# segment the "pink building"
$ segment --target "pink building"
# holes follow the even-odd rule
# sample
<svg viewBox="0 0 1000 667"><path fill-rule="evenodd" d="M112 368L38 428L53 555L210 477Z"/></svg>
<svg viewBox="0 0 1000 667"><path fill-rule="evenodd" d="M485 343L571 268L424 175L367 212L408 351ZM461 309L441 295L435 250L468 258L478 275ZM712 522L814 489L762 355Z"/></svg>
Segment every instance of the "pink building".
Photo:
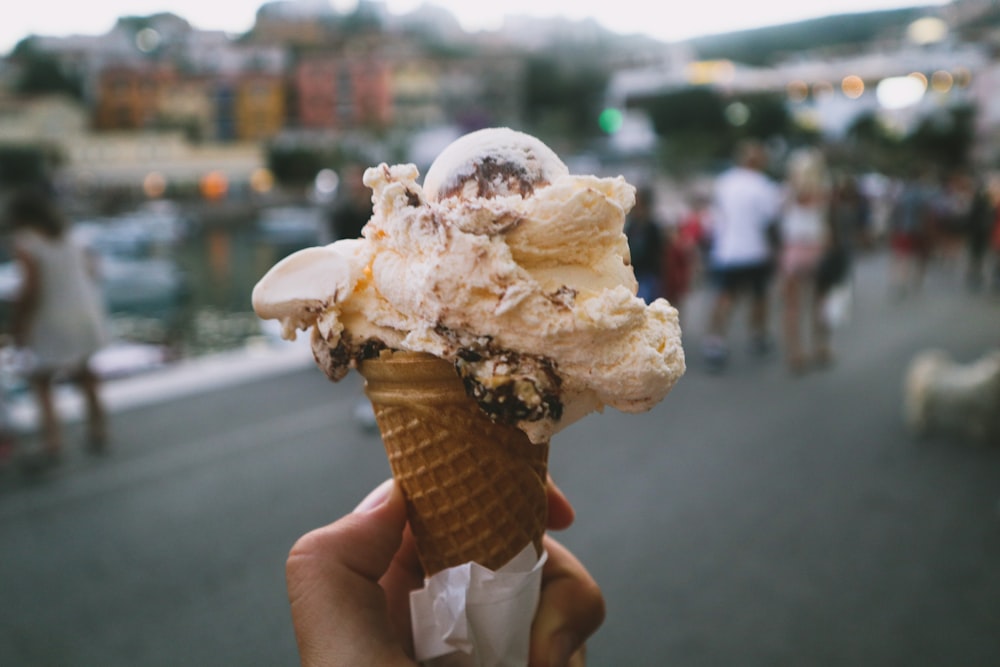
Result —
<svg viewBox="0 0 1000 667"><path fill-rule="evenodd" d="M391 122L391 96L389 67L383 62L369 58L345 57L326 54L304 58L299 64L295 73L295 82L299 124L304 128L315 129L348 129L358 127L384 127Z"/></svg>

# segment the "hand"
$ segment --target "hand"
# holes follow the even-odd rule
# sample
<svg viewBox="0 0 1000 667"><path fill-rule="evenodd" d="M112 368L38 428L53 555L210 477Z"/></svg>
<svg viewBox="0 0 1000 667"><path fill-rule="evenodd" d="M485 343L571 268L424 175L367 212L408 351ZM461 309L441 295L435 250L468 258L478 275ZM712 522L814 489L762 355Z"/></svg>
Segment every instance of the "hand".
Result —
<svg viewBox="0 0 1000 667"><path fill-rule="evenodd" d="M400 488L390 479L370 493L352 513L299 539L292 549L286 565L288 592L301 662L304 667L345 667L363 664L378 667L414 667L409 614L409 592L423 586L424 575L417 558L413 537L407 526L405 504ZM541 597L531 633L530 667L581 667L584 663L584 642L604 621L604 602L600 590L587 571L567 549L546 534L544 541L549 557L543 568ZM548 480L549 529L564 529L573 522L573 510L566 497Z"/></svg>

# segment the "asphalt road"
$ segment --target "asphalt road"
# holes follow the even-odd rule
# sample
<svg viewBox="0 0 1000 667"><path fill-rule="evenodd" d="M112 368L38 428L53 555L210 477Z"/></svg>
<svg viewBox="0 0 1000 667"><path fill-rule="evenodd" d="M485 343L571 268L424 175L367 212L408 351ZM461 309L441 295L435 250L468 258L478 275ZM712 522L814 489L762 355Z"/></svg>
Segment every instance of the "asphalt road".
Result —
<svg viewBox="0 0 1000 667"><path fill-rule="evenodd" d="M630 416L610 411L572 426L553 441L551 471L577 508L577 524L560 536L589 567L607 595L608 620L589 645L591 666L964 665L1000 665L1000 446L976 446L941 436L916 441L900 422L901 380L910 357L925 347L942 347L965 362L1000 344L1000 299L965 293L956 278L934 274L923 294L896 303L886 298L884 261L876 257L860 264L855 318L836 334L837 362L829 371L792 378L776 357L761 360L744 353L736 330L733 364L721 377L705 374L695 353L704 300L697 294L685 316L690 371L666 401L646 415ZM123 410L114 416L114 452L101 460L72 448L62 469L35 482L10 469L0 475L0 665L42 667L297 665L283 581L284 555L297 536L348 511L389 472L378 438L360 431L350 416L361 389L356 376L334 386L311 368Z"/></svg>

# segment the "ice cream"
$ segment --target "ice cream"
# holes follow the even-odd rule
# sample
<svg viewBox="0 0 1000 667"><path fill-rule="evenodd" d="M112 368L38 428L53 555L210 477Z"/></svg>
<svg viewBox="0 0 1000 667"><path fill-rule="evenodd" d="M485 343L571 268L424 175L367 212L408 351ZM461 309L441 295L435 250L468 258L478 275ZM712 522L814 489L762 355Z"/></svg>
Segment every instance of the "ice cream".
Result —
<svg viewBox="0 0 1000 667"><path fill-rule="evenodd" d="M468 134L448 147L430 168L421 187L415 165L381 165L366 170L363 182L373 190L374 213L360 238L300 251L279 262L260 280L253 293L253 307L261 317L281 320L285 337L312 328L312 350L320 366L333 381L342 378L351 367L385 349L428 353L452 363L482 410L494 420L515 425L538 444L585 415L606 405L628 412L646 411L662 399L685 370L677 311L662 298L647 305L639 298L622 225L635 200L633 187L623 179L570 174L565 164L538 139L509 129L494 128Z"/></svg>
<svg viewBox="0 0 1000 667"><path fill-rule="evenodd" d="M313 356L329 377L339 381L353 366L363 374L392 471L406 498L409 523L426 577L424 589L410 594L415 657L429 667L505 667L526 665L531 624L540 593L547 505L547 459L550 436L584 415L608 405L631 412L649 409L664 397L685 370L677 311L662 299L647 305L639 299L623 225L636 193L624 179L571 175L563 162L537 138L499 127L466 135L441 152L420 186L415 165L382 165L366 170L363 182L373 190L374 213L362 237L299 251L275 265L254 288L253 305L260 317L280 319L285 337L311 328Z"/></svg>

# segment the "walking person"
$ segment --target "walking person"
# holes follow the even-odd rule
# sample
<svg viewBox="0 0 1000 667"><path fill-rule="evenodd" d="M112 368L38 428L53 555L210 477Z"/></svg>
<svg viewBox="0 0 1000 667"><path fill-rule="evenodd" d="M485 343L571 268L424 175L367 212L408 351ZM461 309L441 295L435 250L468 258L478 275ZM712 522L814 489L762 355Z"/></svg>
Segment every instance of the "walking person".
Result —
<svg viewBox="0 0 1000 667"><path fill-rule="evenodd" d="M703 354L708 369L714 372L721 371L726 365L729 355L727 336L731 313L738 298L748 292L750 296L750 330L753 350L761 355L771 347L768 332L768 294L773 266L773 242L769 234L777 220L783 199L780 187L764 174L768 156L764 146L756 141L745 141L737 149L737 163L718 177L714 189L711 219L711 247L709 255L709 267L717 289L703 346Z"/></svg>
<svg viewBox="0 0 1000 667"><path fill-rule="evenodd" d="M54 383L62 377L71 380L82 390L87 410L87 444L92 453L102 453L107 445L106 416L99 394L98 378L89 366L90 359L105 343L105 313L95 279L94 268L85 251L71 239L64 220L47 195L40 191L24 190L13 195L6 206L6 224L13 233L14 254L22 276L22 285L14 305L12 326L15 343L28 354L28 380L36 399L41 421L42 452L32 467L47 467L59 462L63 446L61 427L53 395Z"/></svg>
<svg viewBox="0 0 1000 667"><path fill-rule="evenodd" d="M802 374L809 362L803 346L802 324L805 314L810 325L810 334L817 359L821 364L829 360L828 331L819 314L819 299L815 289L817 271L826 252L831 246L831 236L828 222L831 191L831 185L825 159L821 151L815 148L804 148L791 152L786 169L786 200L781 216L780 228L782 242L779 264L783 310L783 339L789 370L794 374Z"/></svg>
<svg viewBox="0 0 1000 667"><path fill-rule="evenodd" d="M931 223L931 203L934 198L934 191L928 170L916 170L904 180L890 217L890 293L893 297L900 298L921 289L931 249L930 233Z"/></svg>
<svg viewBox="0 0 1000 667"><path fill-rule="evenodd" d="M972 202L969 208L967 221L965 225L968 262L966 278L966 282L969 289L975 291L981 289L984 281L984 269L989 246L991 227L996 215L995 203L991 199L986 183L980 178L973 178L973 191Z"/></svg>
<svg viewBox="0 0 1000 667"><path fill-rule="evenodd" d="M636 201L625 222L624 231L628 240L631 262L638 284L637 296L648 304L661 296L661 263L663 251L663 235L654 217L654 195L651 187L642 187L636 191Z"/></svg>

